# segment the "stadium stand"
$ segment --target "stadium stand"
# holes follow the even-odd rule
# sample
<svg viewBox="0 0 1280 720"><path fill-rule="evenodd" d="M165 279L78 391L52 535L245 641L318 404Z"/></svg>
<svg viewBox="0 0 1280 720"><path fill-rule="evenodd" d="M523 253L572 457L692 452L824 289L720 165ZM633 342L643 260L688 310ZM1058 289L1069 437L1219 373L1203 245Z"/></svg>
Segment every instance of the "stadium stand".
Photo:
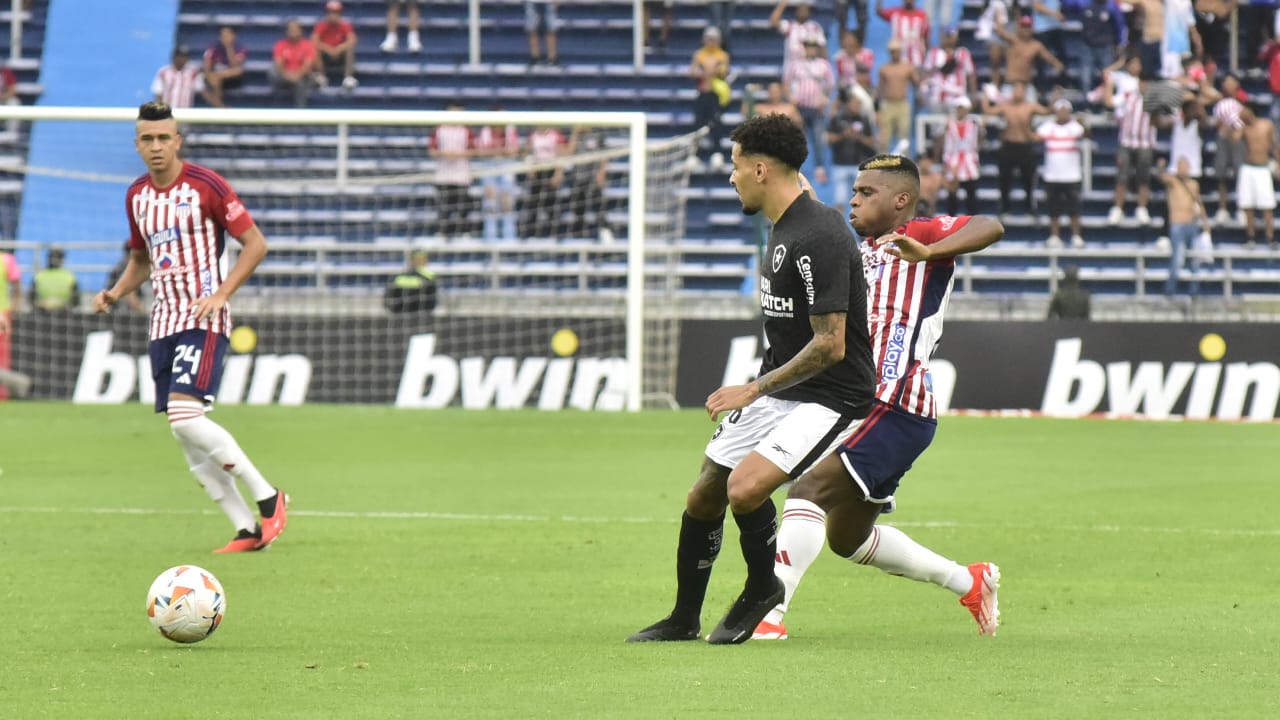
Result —
<svg viewBox="0 0 1280 720"><path fill-rule="evenodd" d="M48 0L31 2L28 10L21 11L16 19L11 9L0 11L0 23L11 30L0 38L0 57L7 58L0 63L15 74L17 81L17 97L23 105L34 104L43 90L39 82L39 73ZM21 175L13 171L25 162L29 128L25 124L16 122L0 126L0 236L12 238L15 233L23 184ZM16 48L13 41L16 29L18 42Z"/></svg>
<svg viewBox="0 0 1280 720"><path fill-rule="evenodd" d="M522 2L497 0L480 5L480 59L472 64L467 27L468 3L464 0L423 3L422 54L381 52L385 4L379 0L347 0L344 13L359 32L356 72L361 84L353 90L328 87L316 93L310 107L438 109L456 98L476 110L498 103L511 110L640 110L648 114L651 137L671 136L691 129L694 90L686 68L707 21L704 6L677 4L674 28L665 52L647 54L642 68L632 62L632 3L621 0L560 4L560 67L529 66ZM1162 293L1168 254L1156 246L1161 227L1140 227L1129 217L1117 225L1106 222L1115 174L1115 127L1109 115L1095 113L1091 184L1084 196L1085 249L1046 248L1043 218L1016 214L1006 217L1007 240L962 262L956 290L959 297L1047 298L1055 286L1060 265L1079 264L1083 281L1098 296L1142 297ZM679 268L690 291L737 296L751 285L743 279L752 266L754 235L743 219L725 173L698 166L688 189L687 249ZM234 26L249 52L244 88L228 96L231 106L286 107L290 100L272 93L267 75L271 47L290 18L299 18L308 29L324 10L319 0L270 2L182 0L176 40L198 51L213 41L221 24ZM354 212L320 228L299 223L268 270L283 277L305 274L304 266L337 267L344 258L342 243L356 235L370 240L394 232L410 219L406 216L372 218ZM1200 278L1203 293L1223 298L1280 294L1280 266L1273 251L1243 248L1238 224L1216 230L1217 262ZM737 98L747 83L767 83L779 76L783 42L767 21L772 1L739 1L732 36L734 100L724 118L730 126L738 121ZM199 138L212 166L245 170L266 161L252 152L252 137L235 132ZM572 267L593 267L599 282L569 274L564 282L616 286L620 250L585 244L566 251L579 254ZM513 253L515 248L464 247L432 262L442 274L470 272L485 253ZM971 38L982 0L965 0L958 16L962 44L970 48L983 76L987 50ZM995 212L994 132L983 151L980 197L984 211ZM245 193L261 217L288 223L299 204ZM38 58L41 3L36 1L23 43ZM1269 101L1262 71L1245 72L1246 87L1258 102ZM883 55L884 23L874 19L868 43ZM359 284L376 285L383 262L366 266L368 278ZM814 16L830 20L830 3L818 2ZM35 66L23 66L28 92L39 92L30 82ZM1152 217L1163 216L1159 192L1153 194ZM1216 207L1215 184L1206 182L1206 201ZM1079 22L1065 24L1069 39L1080 34ZM6 208L11 201L13 189L4 185L0 194ZM388 274L400 258L386 257ZM0 145L0 155L18 150ZM325 170L319 159L308 167Z"/></svg>

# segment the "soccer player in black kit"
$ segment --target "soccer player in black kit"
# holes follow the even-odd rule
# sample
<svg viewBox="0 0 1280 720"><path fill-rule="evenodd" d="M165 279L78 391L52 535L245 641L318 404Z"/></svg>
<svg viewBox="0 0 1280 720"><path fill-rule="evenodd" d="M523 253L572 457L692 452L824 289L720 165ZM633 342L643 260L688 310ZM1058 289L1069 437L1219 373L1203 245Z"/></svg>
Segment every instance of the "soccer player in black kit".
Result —
<svg viewBox="0 0 1280 720"><path fill-rule="evenodd" d="M702 607L713 563L720 551L726 508L733 513L748 574L744 590L706 641L715 644L737 644L749 639L758 622L783 598L784 586L773 572L778 514L770 495L788 480L797 477L854 433L871 408L876 378L868 337L867 291L860 253L841 213L811 197L800 169L808 154L804 131L783 114L768 114L749 119L733 131L731 183L739 194L744 214L764 213L774 223L760 275L761 301L767 345L758 377L748 384L721 387L709 396L705 406L713 422L720 421L707 446L700 474L688 494L678 541L676 602L669 616L627 638L628 642L696 640L700 637Z"/></svg>

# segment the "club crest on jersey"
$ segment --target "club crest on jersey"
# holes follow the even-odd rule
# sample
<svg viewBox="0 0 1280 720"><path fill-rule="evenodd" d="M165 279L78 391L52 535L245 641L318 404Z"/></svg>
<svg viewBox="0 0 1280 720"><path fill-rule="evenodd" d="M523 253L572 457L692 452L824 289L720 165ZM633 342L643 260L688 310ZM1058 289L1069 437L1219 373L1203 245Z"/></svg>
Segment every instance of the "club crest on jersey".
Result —
<svg viewBox="0 0 1280 720"><path fill-rule="evenodd" d="M785 246L779 246L775 248L772 257L772 268L775 273L781 269L785 260L786 250Z"/></svg>
<svg viewBox="0 0 1280 720"><path fill-rule="evenodd" d="M150 235L149 242L152 247L154 247L179 240L179 231L177 227L171 227Z"/></svg>
<svg viewBox="0 0 1280 720"><path fill-rule="evenodd" d="M178 219L184 222L190 218L192 211L192 207L190 203L186 201L182 201L176 205L175 210Z"/></svg>

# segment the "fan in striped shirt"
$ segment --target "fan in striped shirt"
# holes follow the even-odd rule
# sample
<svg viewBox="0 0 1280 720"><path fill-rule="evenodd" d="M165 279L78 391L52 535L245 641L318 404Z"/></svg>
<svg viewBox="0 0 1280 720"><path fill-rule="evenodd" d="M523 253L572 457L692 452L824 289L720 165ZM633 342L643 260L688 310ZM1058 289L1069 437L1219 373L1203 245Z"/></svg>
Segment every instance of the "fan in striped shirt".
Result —
<svg viewBox="0 0 1280 720"><path fill-rule="evenodd" d="M108 312L113 305L151 279L156 299L151 318L150 362L155 383L155 410L167 414L172 434L182 448L190 470L231 521L238 534L217 553L263 550L285 529L287 496L266 481L228 431L205 416L219 388L223 362L229 342L230 318L227 302L267 253L266 240L230 186L214 171L179 159L183 140L169 105L153 101L140 106L136 127L135 147L149 169L125 193L130 234L130 260L112 287L97 294L93 302L96 312ZM222 275L220 261L227 231L244 247L225 279ZM245 483L257 504L261 524L240 493L235 480Z"/></svg>
<svg viewBox="0 0 1280 720"><path fill-rule="evenodd" d="M207 92L201 67L189 62L189 51L185 45L178 45L173 52L170 64L159 69L152 82L151 91L156 101L178 109L193 107L196 93L200 93L208 103L214 104Z"/></svg>

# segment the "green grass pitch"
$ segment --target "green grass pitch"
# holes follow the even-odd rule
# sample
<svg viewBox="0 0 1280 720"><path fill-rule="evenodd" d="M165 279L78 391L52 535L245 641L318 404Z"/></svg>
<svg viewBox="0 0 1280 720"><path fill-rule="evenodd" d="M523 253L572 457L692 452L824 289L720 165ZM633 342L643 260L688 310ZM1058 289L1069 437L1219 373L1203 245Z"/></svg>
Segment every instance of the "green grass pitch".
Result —
<svg viewBox="0 0 1280 720"><path fill-rule="evenodd" d="M236 556L212 555L232 531L188 473L163 420L142 408L9 403L0 414L0 718L741 718L776 711L795 718L1222 718L1275 717L1280 679L1280 519L1280 430L1274 425L943 418L937 440L904 482L893 522L927 545L962 562L992 560L1001 564L1004 625L996 638L984 638L951 593L823 555L806 580L787 620L793 638L781 643L625 645L622 638L666 613L671 601L677 520L712 426L701 412L625 414L411 411L364 407L222 408L213 416L234 432L261 470L294 497L289 529L269 552ZM142 610L146 588L159 571L179 563L200 564L220 577L229 598L224 625L195 647L171 644L151 629ZM743 569L731 522L703 617L704 631L716 622L742 584Z"/></svg>

